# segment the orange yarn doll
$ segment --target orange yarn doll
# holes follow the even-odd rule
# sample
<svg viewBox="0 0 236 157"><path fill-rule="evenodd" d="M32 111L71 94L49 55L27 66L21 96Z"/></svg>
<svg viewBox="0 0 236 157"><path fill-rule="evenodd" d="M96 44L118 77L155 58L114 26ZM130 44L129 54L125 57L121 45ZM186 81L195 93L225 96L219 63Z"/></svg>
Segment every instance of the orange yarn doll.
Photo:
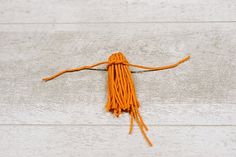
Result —
<svg viewBox="0 0 236 157"><path fill-rule="evenodd" d="M52 76L43 78L44 81L48 81L53 79L65 73L83 70L92 68L103 64L107 64L108 78L108 90L107 88L108 96L106 106L106 111L111 112L118 117L123 112L128 112L130 115L130 125L129 134L133 133L132 132L134 120L135 120L139 127L145 139L150 146L153 145L147 136L145 131L148 131L148 128L144 122L139 112L139 107L140 105L138 100L137 100L135 88L133 80L129 66L144 69L148 71L154 71L168 69L173 68L186 61L191 57L189 56L186 57L174 64L169 65L160 67L150 67L139 65L129 63L121 51L113 54L109 57L108 61L103 61L92 65L76 68L64 70L53 75Z"/></svg>

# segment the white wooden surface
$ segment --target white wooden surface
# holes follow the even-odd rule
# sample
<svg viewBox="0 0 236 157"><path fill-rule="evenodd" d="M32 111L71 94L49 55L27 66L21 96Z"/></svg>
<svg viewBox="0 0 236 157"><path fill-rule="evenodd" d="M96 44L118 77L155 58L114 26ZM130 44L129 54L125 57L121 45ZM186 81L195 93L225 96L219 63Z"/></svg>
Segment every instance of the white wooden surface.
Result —
<svg viewBox="0 0 236 157"><path fill-rule="evenodd" d="M159 0L149 1L120 0L116 1L102 0L98 1L92 0L87 1L77 0L64 1L54 0L17 0L1 1L0 6L0 135L0 156L8 157L75 156L163 156L168 157L176 156L189 157L208 156L221 157L236 157L236 53L236 1L232 0L221 1L217 0L175 0L163 1ZM175 69L157 72L137 73L133 75L135 80L138 96L141 103L141 112L150 129L148 133L154 144L153 148L148 147L138 129L136 127L133 135L128 135L129 119L127 113L117 119L103 110L106 100L106 72L100 71L86 71L65 75L52 81L45 83L40 80L43 76L49 75L62 69L95 63L99 61L106 60L113 51L124 51L130 62L153 66L159 66L175 62L187 54L191 54L191 60Z"/></svg>
<svg viewBox="0 0 236 157"><path fill-rule="evenodd" d="M93 22L164 22L192 22L227 21L236 21L236 15L235 11L236 9L235 0L188 0L186 3L186 0L117 0L115 1L103 0L39 0L41 1L34 0L1 0L1 7L0 22L5 23L75 23L86 22L84 23Z"/></svg>
<svg viewBox="0 0 236 157"><path fill-rule="evenodd" d="M0 146L1 155L10 157L21 156L29 157L54 156L66 157L71 156L96 156L100 157L107 156L112 156L116 157L123 156L136 156L140 157L147 156L168 156L172 157L179 156L192 156L196 157L201 156L212 156L216 157L229 156L233 156L235 152L236 128L234 127L218 127L190 126L192 127L187 126L177 127L173 126L163 127L150 127L151 131L149 135L155 141L155 146L151 148L146 146L146 142L144 140L140 140L141 136L137 127L132 137L127 134L128 127L118 126L69 126L1 126L0 132L2 136L0 141L1 147Z"/></svg>

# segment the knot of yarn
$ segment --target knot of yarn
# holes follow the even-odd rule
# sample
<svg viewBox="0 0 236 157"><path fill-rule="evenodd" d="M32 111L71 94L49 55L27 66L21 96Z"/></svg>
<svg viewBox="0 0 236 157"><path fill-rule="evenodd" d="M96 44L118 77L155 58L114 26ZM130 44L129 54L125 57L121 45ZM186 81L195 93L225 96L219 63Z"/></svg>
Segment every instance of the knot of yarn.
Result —
<svg viewBox="0 0 236 157"><path fill-rule="evenodd" d="M128 62L124 55L123 56L122 52L118 52L113 54L109 57L107 67L110 67L108 66L119 64L128 65Z"/></svg>

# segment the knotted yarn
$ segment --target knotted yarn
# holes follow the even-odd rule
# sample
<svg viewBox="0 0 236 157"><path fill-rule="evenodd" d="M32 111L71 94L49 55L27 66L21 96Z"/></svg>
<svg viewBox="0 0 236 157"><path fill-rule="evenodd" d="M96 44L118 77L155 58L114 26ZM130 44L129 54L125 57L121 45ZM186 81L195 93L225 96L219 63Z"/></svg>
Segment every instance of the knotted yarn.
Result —
<svg viewBox="0 0 236 157"><path fill-rule="evenodd" d="M78 68L69 69L61 71L49 77L42 78L45 82L53 79L65 73L83 70L92 68L103 64L107 64L108 80L107 78L108 83L107 94L108 92L107 102L105 107L107 112L111 112L113 114L117 117L124 112L128 112L130 116L130 125L129 134L131 134L133 129L134 121L138 124L142 134L149 145L149 147L153 145L147 136L145 131L148 131L148 127L144 122L142 117L139 111L140 104L137 98L134 83L131 72L128 66L144 69L148 71L154 71L168 69L173 68L186 61L191 57L189 55L176 63L170 65L159 67L150 67L139 65L134 64L130 64L122 52L118 52L111 55L108 59L108 61L104 61L91 65L87 66L83 66Z"/></svg>

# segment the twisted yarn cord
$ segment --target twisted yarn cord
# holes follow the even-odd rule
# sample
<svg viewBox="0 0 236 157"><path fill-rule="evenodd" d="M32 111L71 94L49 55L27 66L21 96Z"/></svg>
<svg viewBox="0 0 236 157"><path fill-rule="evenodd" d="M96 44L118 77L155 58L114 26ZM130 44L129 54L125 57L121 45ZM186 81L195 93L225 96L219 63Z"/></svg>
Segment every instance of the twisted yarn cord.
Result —
<svg viewBox="0 0 236 157"><path fill-rule="evenodd" d="M136 92L135 90L134 83L129 66L133 66L133 67L145 69L149 71L163 70L173 68L186 61L191 57L189 55L176 63L165 66L159 67L150 67L128 63L128 62L124 55L120 52L111 55L107 61L100 62L89 66L84 66L77 68L70 69L61 71L49 77L42 78L45 82L53 79L65 73L83 70L92 68L103 64L107 64L108 78L108 90L107 88L108 95L107 102L105 107L107 112L111 112L117 117L124 112L129 112L130 116L130 125L129 134L131 134L133 129L134 119L139 127L145 139L150 146L153 145L147 136L145 131L148 131L148 128L139 112L140 104L136 96Z"/></svg>

